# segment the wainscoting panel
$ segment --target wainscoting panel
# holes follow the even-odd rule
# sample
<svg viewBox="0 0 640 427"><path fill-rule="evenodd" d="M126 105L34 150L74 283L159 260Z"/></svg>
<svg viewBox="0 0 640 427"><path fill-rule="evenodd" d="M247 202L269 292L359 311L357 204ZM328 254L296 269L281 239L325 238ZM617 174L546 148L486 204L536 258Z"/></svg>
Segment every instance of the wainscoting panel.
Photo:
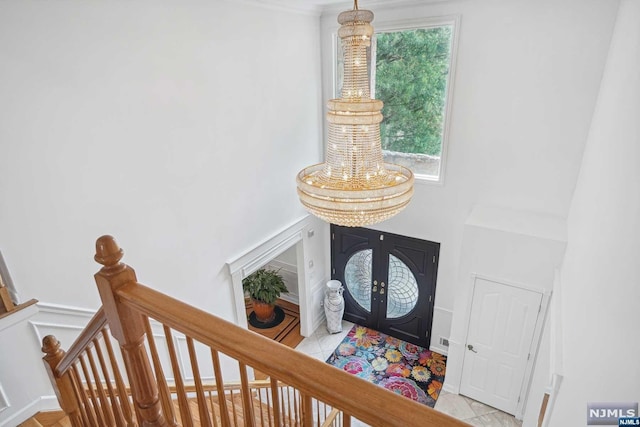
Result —
<svg viewBox="0 0 640 427"><path fill-rule="evenodd" d="M41 346L34 337L33 330L30 324L38 314L38 305L32 305L1 319L0 325L0 342L11 347L11 351L2 350L0 376L0 426L14 427L40 410L43 396L53 396L53 391L50 384L42 361Z"/></svg>
<svg viewBox="0 0 640 427"><path fill-rule="evenodd" d="M43 338L48 335L54 335L61 343L63 349L69 348L96 312L94 310L40 302L37 304L39 311L29 322L32 327L34 344L37 349L41 347Z"/></svg>
<svg viewBox="0 0 640 427"><path fill-rule="evenodd" d="M278 271L283 278L283 280L289 292L281 295L281 298L297 305L299 302L298 279L297 266L274 259L267 264L265 268Z"/></svg>
<svg viewBox="0 0 640 427"><path fill-rule="evenodd" d="M3 387L1 383L0 385L0 413L7 409L11 406Z"/></svg>
<svg viewBox="0 0 640 427"><path fill-rule="evenodd" d="M325 323L325 315L324 311L323 304L325 293L325 287L327 280L322 280L321 282L314 284L311 290L311 300L312 314L312 318L313 332Z"/></svg>
<svg viewBox="0 0 640 427"><path fill-rule="evenodd" d="M38 303L40 310L29 322L32 335L30 342L38 352L43 338L47 335L54 335L61 343L64 350L68 349L78 336L96 312L88 309L43 303ZM151 320L151 328L161 365L166 378L171 382L175 378L171 367L169 351L163 327L160 323ZM172 335L179 366L185 380L193 379L192 369L188 349L187 341L184 335L172 330ZM196 342L195 346L201 378L206 381L213 380L213 367L209 348ZM237 363L228 358L222 358L223 371L225 375L225 380L230 381L239 380ZM117 350L118 344L116 340L112 338L112 342L118 362L122 365L121 353ZM55 395L42 397L49 400L53 398L55 403Z"/></svg>

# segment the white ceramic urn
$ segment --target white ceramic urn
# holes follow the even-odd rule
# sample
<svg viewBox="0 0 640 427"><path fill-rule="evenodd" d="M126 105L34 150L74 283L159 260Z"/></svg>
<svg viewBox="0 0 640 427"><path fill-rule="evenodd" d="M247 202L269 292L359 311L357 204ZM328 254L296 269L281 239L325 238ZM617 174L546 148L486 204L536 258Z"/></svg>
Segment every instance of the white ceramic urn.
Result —
<svg viewBox="0 0 640 427"><path fill-rule="evenodd" d="M334 334L342 331L342 318L344 311L344 299L342 295L343 291L343 287L340 281L336 280L331 280L327 282L326 287L324 301L324 309L326 317L328 332Z"/></svg>

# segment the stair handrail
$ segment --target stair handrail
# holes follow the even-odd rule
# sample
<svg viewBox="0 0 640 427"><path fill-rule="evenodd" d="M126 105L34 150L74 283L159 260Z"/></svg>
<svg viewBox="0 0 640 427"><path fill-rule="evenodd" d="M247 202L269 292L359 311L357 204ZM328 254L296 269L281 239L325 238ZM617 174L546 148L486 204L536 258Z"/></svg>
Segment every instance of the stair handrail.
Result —
<svg viewBox="0 0 640 427"><path fill-rule="evenodd" d="M61 376L65 374L78 359L81 354L88 348L92 346L95 339L100 336L103 328L108 325L104 311L101 306L85 327L81 333L68 349L61 360L57 364L55 367L55 371L56 375Z"/></svg>
<svg viewBox="0 0 640 427"><path fill-rule="evenodd" d="M145 317L152 319L238 361L242 367L249 366L275 379L298 389L303 394L305 403L314 398L374 426L427 426L450 427L466 426L463 422L373 384L239 326L159 292L138 282L134 270L120 261L124 253L111 236L101 236L96 243L96 261L104 266L95 276L105 312L112 334L120 343L125 358L137 373L131 377L134 402L146 426L163 426L168 425L162 414L157 387L143 343ZM310 414L303 414L307 419L302 423L310 423Z"/></svg>

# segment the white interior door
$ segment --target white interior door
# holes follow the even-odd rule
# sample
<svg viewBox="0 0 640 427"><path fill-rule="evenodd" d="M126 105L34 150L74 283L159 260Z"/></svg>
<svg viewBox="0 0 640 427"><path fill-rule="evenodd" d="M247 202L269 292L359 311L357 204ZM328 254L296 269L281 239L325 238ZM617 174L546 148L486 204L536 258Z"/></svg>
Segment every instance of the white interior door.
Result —
<svg viewBox="0 0 640 427"><path fill-rule="evenodd" d="M464 360L460 393L481 402L511 414L515 414L519 399L532 341L542 299L542 294L529 290L476 277L474 289Z"/></svg>

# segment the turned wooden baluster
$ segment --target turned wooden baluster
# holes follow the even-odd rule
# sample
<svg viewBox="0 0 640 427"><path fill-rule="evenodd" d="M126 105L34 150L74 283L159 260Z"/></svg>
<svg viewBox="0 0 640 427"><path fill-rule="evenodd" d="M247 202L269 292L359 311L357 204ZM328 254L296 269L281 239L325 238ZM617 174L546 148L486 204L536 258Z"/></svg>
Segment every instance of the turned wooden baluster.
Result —
<svg viewBox="0 0 640 427"><path fill-rule="evenodd" d="M77 427L83 427L83 422L79 406L75 395L72 374L71 370L67 370L61 377L56 375L56 368L66 353L60 347L60 343L53 335L48 335L43 338L42 352L46 354L43 359L46 370L52 384L61 408L70 419L72 426Z"/></svg>
<svg viewBox="0 0 640 427"><path fill-rule="evenodd" d="M134 270L130 267L120 262L124 252L119 247L112 236L102 236L96 242L96 250L95 261L104 266L94 275L109 325L112 334L120 344L125 362L129 368L131 386L134 404L142 419L142 426L169 426L162 413L157 385L144 344L145 328L144 317L139 313L121 304L116 295L116 290L128 284L135 284L137 280Z"/></svg>
<svg viewBox="0 0 640 427"><path fill-rule="evenodd" d="M8 289L4 284L0 275L0 314L9 312L15 309L15 306L10 296Z"/></svg>

